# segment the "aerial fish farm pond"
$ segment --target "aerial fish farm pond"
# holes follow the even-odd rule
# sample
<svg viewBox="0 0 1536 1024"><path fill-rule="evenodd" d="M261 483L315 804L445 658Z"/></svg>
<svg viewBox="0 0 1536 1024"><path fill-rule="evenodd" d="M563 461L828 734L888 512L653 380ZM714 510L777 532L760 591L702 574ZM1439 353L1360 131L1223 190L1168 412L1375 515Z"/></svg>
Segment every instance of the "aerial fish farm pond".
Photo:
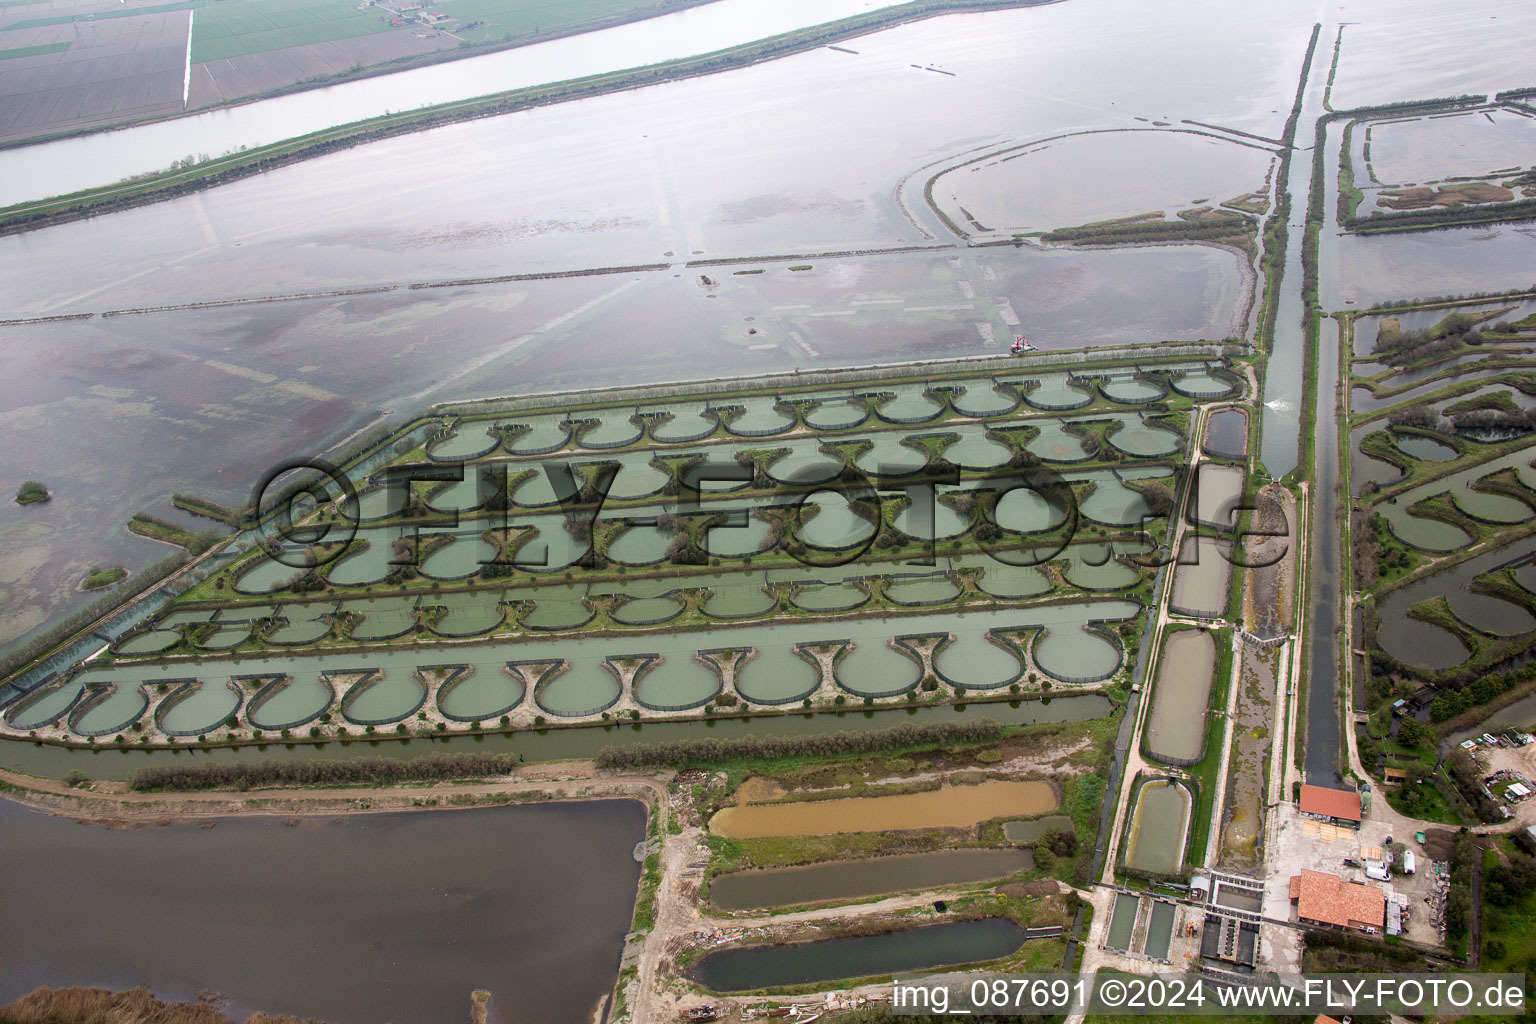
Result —
<svg viewBox="0 0 1536 1024"><path fill-rule="evenodd" d="M965 715L1040 721L1102 716L1107 704L1073 706L1125 676L1155 572L1161 533L1200 405L1237 395L1241 383L1213 345L1208 356L1055 370L1016 359L916 378L842 371L738 382L739 393L697 386L621 390L600 406L562 395L438 407L331 476L300 470L279 482L313 484L287 504L264 504L231 541L125 617L100 648L17 680L0 720L4 733L36 741L28 760L116 748L144 758L186 746L223 750L280 743L295 756L328 756L334 741L526 737L535 756L570 756L600 741L549 742L569 725L637 727L767 717L753 729L803 731L804 714L828 713L828 729L847 712L952 704ZM1224 464L1202 466L1199 518L1211 530L1227 517L1242 477Z"/></svg>

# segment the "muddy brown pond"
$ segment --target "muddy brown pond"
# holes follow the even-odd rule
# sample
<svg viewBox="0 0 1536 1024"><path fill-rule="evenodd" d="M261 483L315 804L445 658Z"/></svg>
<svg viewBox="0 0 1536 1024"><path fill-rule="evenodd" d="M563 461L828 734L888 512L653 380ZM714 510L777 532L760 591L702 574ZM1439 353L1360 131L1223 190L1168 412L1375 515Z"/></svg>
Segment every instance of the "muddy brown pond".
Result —
<svg viewBox="0 0 1536 1024"><path fill-rule="evenodd" d="M897 795L742 805L724 808L713 817L709 827L718 835L735 839L950 827L967 827L992 818L1007 816L1031 816L1058 808L1056 792L1048 783L1036 781L992 781L970 786L947 786L937 790Z"/></svg>

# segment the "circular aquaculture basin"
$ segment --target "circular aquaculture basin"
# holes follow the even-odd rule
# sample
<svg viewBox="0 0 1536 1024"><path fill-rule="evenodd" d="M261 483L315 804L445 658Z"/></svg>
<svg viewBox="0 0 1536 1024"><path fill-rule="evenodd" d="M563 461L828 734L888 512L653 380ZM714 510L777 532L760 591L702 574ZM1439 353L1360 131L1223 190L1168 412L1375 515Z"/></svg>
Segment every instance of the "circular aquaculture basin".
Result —
<svg viewBox="0 0 1536 1024"><path fill-rule="evenodd" d="M926 422L936 418L944 411L944 405L925 394L924 389L915 387L897 388L893 395L878 404L875 410L876 416L888 422L910 424Z"/></svg>
<svg viewBox="0 0 1536 1024"><path fill-rule="evenodd" d="M1447 600L1452 612L1465 623L1483 632L1505 636L1518 634L1536 629L1536 619L1527 610L1512 602L1492 595L1470 591L1463 588L1454 588L1447 595Z"/></svg>
<svg viewBox="0 0 1536 1024"><path fill-rule="evenodd" d="M610 611L610 616L615 622L631 625L652 625L668 621L681 613L684 609L684 604L678 599L668 595L648 598L629 598L624 600Z"/></svg>
<svg viewBox="0 0 1536 1024"><path fill-rule="evenodd" d="M803 583L790 599L794 605L808 611L844 611L861 606L870 599L868 593L851 582L830 583Z"/></svg>
<svg viewBox="0 0 1536 1024"><path fill-rule="evenodd" d="M608 495L610 499L625 500L648 497L659 492L671 478L671 474L648 463L625 462L610 485Z"/></svg>
<svg viewBox="0 0 1536 1024"><path fill-rule="evenodd" d="M547 416L521 421L531 429L512 440L507 447L511 453L520 455L535 454L558 449L565 446L570 438L570 428L561 424L561 417Z"/></svg>
<svg viewBox="0 0 1536 1024"><path fill-rule="evenodd" d="M561 717L578 717L598 713L609 708L618 701L621 694L619 681L593 657L589 655L571 662L567 670L551 677L547 674L535 690L534 698L537 706L547 713Z"/></svg>
<svg viewBox="0 0 1536 1024"><path fill-rule="evenodd" d="M776 400L760 398L743 400L730 403L744 406L743 410L725 426L728 432L741 436L768 436L789 430L795 423L794 415L776 410Z"/></svg>
<svg viewBox="0 0 1536 1024"><path fill-rule="evenodd" d="M733 518L707 527L702 536L702 547L712 557L739 557L758 553L768 546L772 537L772 526L749 510L733 510L743 522L737 523Z"/></svg>
<svg viewBox="0 0 1536 1024"><path fill-rule="evenodd" d="M874 524L854 511L847 498L839 493L825 490L812 493L801 509L817 508L816 514L807 519L803 517L796 532L800 540L809 545L825 549L846 549L863 543L871 538L875 529Z"/></svg>
<svg viewBox="0 0 1536 1024"><path fill-rule="evenodd" d="M644 437L644 429L631 422L631 415L611 411L603 413L594 425L590 423L579 428L577 446L590 449L605 449L623 447L637 443Z"/></svg>
<svg viewBox="0 0 1536 1024"><path fill-rule="evenodd" d="M484 457L496 449L499 443L498 437L487 430L484 422L464 423L454 433L428 445L426 450L429 457L435 460L446 461L469 460Z"/></svg>
<svg viewBox="0 0 1536 1024"><path fill-rule="evenodd" d="M591 546L590 541L576 537L565 527L565 518L558 516L542 516L535 518L524 518L519 521L524 527L535 527L536 535L520 545L512 557L513 564L527 572L538 573L559 571L571 566L588 552Z"/></svg>
<svg viewBox="0 0 1536 1024"><path fill-rule="evenodd" d="M1452 551L1465 546L1472 539L1463 529L1453 524L1425 516L1413 515L1399 505L1388 504L1377 508L1387 517L1389 527L1394 535L1404 543L1422 550L1435 553Z"/></svg>
<svg viewBox="0 0 1536 1024"><path fill-rule="evenodd" d="M218 625L210 632L196 641L195 646L201 649L213 651L230 649L238 645L250 637L251 633L250 625L246 623L233 623L225 625Z"/></svg>
<svg viewBox="0 0 1536 1024"><path fill-rule="evenodd" d="M272 644L298 646L313 644L328 635L331 630L331 623L318 617L308 619L291 619L280 624L268 634L267 641Z"/></svg>
<svg viewBox="0 0 1536 1024"><path fill-rule="evenodd" d="M1080 502L1079 509L1083 516L1096 522L1116 526L1128 526L1142 524L1150 514L1150 510L1139 493L1127 487L1115 475L1107 473L1093 477L1095 485L1093 492Z"/></svg>
<svg viewBox="0 0 1536 1024"><path fill-rule="evenodd" d="M461 480L447 483L439 489L430 491L425 503L430 509L440 512L468 512L485 506L495 495L503 480L499 474L490 472L490 467L466 467Z"/></svg>
<svg viewBox="0 0 1536 1024"><path fill-rule="evenodd" d="M714 433L718 428L718 421L714 414L696 406L680 406L662 410L673 413L672 418L665 420L652 428L651 435L656 441L663 443L685 443L700 439Z"/></svg>
<svg viewBox="0 0 1536 1024"><path fill-rule="evenodd" d="M1036 637L1031 653L1034 661L1042 671L1063 682L1091 682L1107 678L1117 670L1121 661L1120 648L1100 635L1078 626L1055 626L1043 632Z"/></svg>
<svg viewBox="0 0 1536 1024"><path fill-rule="evenodd" d="M508 672L494 669L483 668L471 674L459 676L444 684L438 692L437 705L440 712L451 721L466 722L494 720L519 706L525 695L525 688L521 679Z"/></svg>
<svg viewBox="0 0 1536 1024"><path fill-rule="evenodd" d="M407 493L405 486L378 486L359 493L357 518L363 522L398 514L404 506Z"/></svg>
<svg viewBox="0 0 1536 1024"><path fill-rule="evenodd" d="M807 425L816 429L825 430L850 429L865 423L870 413L863 400L851 398L829 398L821 400L815 407L804 413L803 419Z"/></svg>
<svg viewBox="0 0 1536 1024"><path fill-rule="evenodd" d="M918 492L911 495L912 500L893 519L893 526L912 537L922 539L950 538L964 533L969 528L969 518L948 505L936 500L930 490L913 488Z"/></svg>
<svg viewBox="0 0 1536 1024"><path fill-rule="evenodd" d="M101 682L93 685L100 688L95 693L89 694L70 712L69 721L70 730L81 736L102 736L123 731L139 718L148 707L148 698L134 683Z"/></svg>
<svg viewBox="0 0 1536 1024"><path fill-rule="evenodd" d="M1066 431L1061 421L1050 421L1040 425L1040 434L1026 444L1025 449L1045 461L1056 462L1076 462L1083 461L1091 457L1089 452L1084 448L1081 438Z"/></svg>
<svg viewBox="0 0 1536 1024"><path fill-rule="evenodd" d="M909 656L883 642L872 640L853 644L853 649L836 667L835 678L843 689L857 696L889 696L915 689L922 677L922 666Z"/></svg>
<svg viewBox="0 0 1536 1024"><path fill-rule="evenodd" d="M1459 487L1452 490L1452 502L1462 511L1476 519L1502 524L1522 522L1532 517L1531 508L1521 501L1511 496L1474 490L1468 487Z"/></svg>
<svg viewBox="0 0 1536 1024"><path fill-rule="evenodd" d="M1176 780L1157 778L1148 780L1141 785L1131 819L1127 843L1126 866L1131 869L1159 875L1177 875L1183 867L1184 851L1193 803L1192 793Z"/></svg>
<svg viewBox="0 0 1536 1024"><path fill-rule="evenodd" d="M940 648L934 660L934 669L949 685L960 685L974 689L997 689L1018 681L1023 674L1023 667L1017 655L1002 643L989 640L984 631L968 630L957 634L954 640Z"/></svg>
<svg viewBox="0 0 1536 1024"><path fill-rule="evenodd" d="M671 711L689 710L709 703L722 689L721 677L712 669L691 658L676 655L643 671L635 683L634 695L636 702L652 710Z"/></svg>
<svg viewBox="0 0 1536 1024"><path fill-rule="evenodd" d="M728 584L718 582L711 585L710 594L701 607L705 614L722 619L733 619L759 617L774 610L778 603L776 596L759 582L752 580L740 580Z"/></svg>
<svg viewBox="0 0 1536 1024"><path fill-rule="evenodd" d="M267 730L295 729L316 719L330 707L335 696L329 684L317 674L306 674L284 677L264 685L251 699L247 706L247 717L253 727Z"/></svg>
<svg viewBox="0 0 1536 1024"><path fill-rule="evenodd" d="M448 637L463 637L481 635L501 625L504 618L504 610L500 602L500 595L493 591L479 591L466 594L454 594L432 599L432 603L444 607L444 612L431 626L431 631L436 635Z"/></svg>
<svg viewBox="0 0 1536 1024"><path fill-rule="evenodd" d="M287 565L268 556L255 559L231 584L231 589L241 594L263 594L285 589L294 577L301 574L304 570L292 565ZM285 556L291 561L302 561L301 552L290 549Z"/></svg>
<svg viewBox="0 0 1536 1024"><path fill-rule="evenodd" d="M30 730L48 726L64 716L84 694L85 680L78 678L66 679L35 689L20 699L4 712L5 722L17 730Z"/></svg>
<svg viewBox="0 0 1536 1024"><path fill-rule="evenodd" d="M1156 382L1134 378L1120 378L1108 381L1100 385L1100 391L1107 398L1113 401L1129 404L1142 404L1160 399L1167 393L1165 388Z"/></svg>
<svg viewBox="0 0 1536 1024"><path fill-rule="evenodd" d="M1001 495L992 511L992 518L996 525L1006 530L1022 533L1038 532L1050 529L1062 523L1067 517L1062 510L1050 502L1038 491L1023 487L1016 487Z"/></svg>
<svg viewBox="0 0 1536 1024"><path fill-rule="evenodd" d="M844 468L842 461L834 456L823 454L812 449L793 450L770 463L765 471L774 480L782 484L808 486L822 484L837 478Z"/></svg>
<svg viewBox="0 0 1536 1024"><path fill-rule="evenodd" d="M468 578L478 573L483 564L491 562L497 555L497 548L478 535L456 535L451 543L434 552L420 563L420 571L423 575L440 580L456 580ZM423 533L423 540L432 535Z"/></svg>
<svg viewBox="0 0 1536 1024"><path fill-rule="evenodd" d="M525 626L537 630L561 630L578 628L593 619L594 612L579 599L580 589L572 588L574 592L567 596L559 597L542 593L522 621Z"/></svg>
<svg viewBox="0 0 1536 1024"><path fill-rule="evenodd" d="M607 557L615 562L632 566L650 565L665 560L669 546L677 535L675 531L657 526L631 522L609 540L606 551Z"/></svg>
<svg viewBox="0 0 1536 1024"><path fill-rule="evenodd" d="M1042 567L1031 565L1017 566L994 560L989 560L977 585L979 589L990 596L1002 599L1019 599L1038 595L1047 592L1051 587L1051 582Z"/></svg>
<svg viewBox="0 0 1536 1024"><path fill-rule="evenodd" d="M967 431L956 441L950 444L944 451L944 458L962 468L971 469L989 469L1003 465L1009 460L1011 453L1007 446L991 439L983 433Z"/></svg>
<svg viewBox="0 0 1536 1024"><path fill-rule="evenodd" d="M512 486L510 495L513 503L526 508L535 508L556 505L564 498L571 497L581 482L581 475L574 470L568 475L559 468L551 466L552 472L546 472L545 467L536 465L513 471L514 478L517 472L533 469L531 474Z"/></svg>
<svg viewBox="0 0 1536 1024"><path fill-rule="evenodd" d="M1465 643L1453 633L1435 624L1403 616L1382 623L1377 632L1377 644L1395 659L1418 668L1434 671L1452 668L1465 662L1472 653Z"/></svg>
<svg viewBox="0 0 1536 1024"><path fill-rule="evenodd" d="M166 650L180 642L181 634L179 630L169 629L154 629L128 635L115 642L111 648L114 653L127 656L151 654Z"/></svg>
<svg viewBox="0 0 1536 1024"><path fill-rule="evenodd" d="M750 488L754 482L753 470L732 458L713 456L701 463L685 467L678 473L681 486L690 490L707 494L715 494Z"/></svg>
<svg viewBox="0 0 1536 1024"><path fill-rule="evenodd" d="M391 538L387 530L371 531L366 549L350 553L321 570L331 583L344 586L360 586L378 582L384 579L391 567L388 563L394 556Z"/></svg>
<svg viewBox="0 0 1536 1024"><path fill-rule="evenodd" d="M886 588L886 597L894 603L909 606L921 606L945 603L954 599L960 594L960 588L946 576L894 579Z"/></svg>
<svg viewBox="0 0 1536 1024"><path fill-rule="evenodd" d="M1086 389L1069 384L1065 375L1044 375L1039 378L1039 387L1023 391L1024 401L1035 408L1045 410L1065 410L1083 407L1092 402L1094 395Z"/></svg>
<svg viewBox="0 0 1536 1024"><path fill-rule="evenodd" d="M980 419L1006 415L1016 410L1021 403L1021 399L1012 391L997 387L989 387L984 384L977 383L963 388L961 393L951 398L951 404L958 415Z"/></svg>
<svg viewBox="0 0 1536 1024"><path fill-rule="evenodd" d="M1111 590L1131 586L1137 581L1139 574L1136 568L1114 557L1108 549L1100 548L1095 551L1084 551L1074 547L1071 553L1070 564L1065 573L1066 580L1075 586L1090 590Z"/></svg>
<svg viewBox="0 0 1536 1024"><path fill-rule="evenodd" d="M777 705L801 701L815 691L820 683L820 671L788 648L773 647L763 649L738 669L737 690L745 700L759 704Z"/></svg>
<svg viewBox="0 0 1536 1024"><path fill-rule="evenodd" d="M1395 432L1391 434L1394 445L1405 454L1413 458L1428 461L1448 461L1456 458L1460 453L1455 447L1424 435L1408 434Z"/></svg>
<svg viewBox="0 0 1536 1024"><path fill-rule="evenodd" d="M1178 436L1173 431L1146 425L1133 420L1108 434L1108 441L1114 447L1132 456L1149 458L1171 454L1178 449Z"/></svg>
<svg viewBox="0 0 1536 1024"><path fill-rule="evenodd" d="M924 452L902 444L903 437L888 433L868 439L872 445L870 449L856 458L856 465L867 473L881 477L910 475L922 469L927 463L927 457Z"/></svg>
<svg viewBox="0 0 1536 1024"><path fill-rule="evenodd" d="M156 723L167 735L184 736L204 734L218 727L239 710L242 698L225 683L206 679L199 684L189 684L170 694L156 709Z"/></svg>
<svg viewBox="0 0 1536 1024"><path fill-rule="evenodd" d="M1170 382L1174 390L1186 396L1202 399L1213 399L1226 397L1235 393L1237 389L1235 384L1222 379L1207 371L1192 371L1176 377Z"/></svg>
<svg viewBox="0 0 1536 1024"><path fill-rule="evenodd" d="M393 670L375 671L353 683L342 698L340 707L343 716L352 723L363 725L387 725L400 721L414 714L426 702L427 686L412 672L398 668Z"/></svg>
<svg viewBox="0 0 1536 1024"><path fill-rule="evenodd" d="M350 636L356 640L374 640L389 639L404 635L414 630L416 623L412 610L415 601L409 598L397 597L346 602L343 611L363 616L361 620L352 627Z"/></svg>

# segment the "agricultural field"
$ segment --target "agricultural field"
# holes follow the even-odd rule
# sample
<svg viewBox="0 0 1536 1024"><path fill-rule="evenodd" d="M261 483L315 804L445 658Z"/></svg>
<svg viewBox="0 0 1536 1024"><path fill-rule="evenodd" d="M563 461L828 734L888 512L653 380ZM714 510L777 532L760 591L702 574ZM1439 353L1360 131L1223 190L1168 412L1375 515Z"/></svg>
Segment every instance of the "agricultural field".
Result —
<svg viewBox="0 0 1536 1024"><path fill-rule="evenodd" d="M0 142L50 136L172 114L304 85L318 85L382 68L392 70L450 57L443 51L483 52L691 7L700 0L586 0L556 4L541 0L449 0L419 9L408 3L358 3L354 0L184 0L172 3L104 3L99 0L44 0L0 5Z"/></svg>

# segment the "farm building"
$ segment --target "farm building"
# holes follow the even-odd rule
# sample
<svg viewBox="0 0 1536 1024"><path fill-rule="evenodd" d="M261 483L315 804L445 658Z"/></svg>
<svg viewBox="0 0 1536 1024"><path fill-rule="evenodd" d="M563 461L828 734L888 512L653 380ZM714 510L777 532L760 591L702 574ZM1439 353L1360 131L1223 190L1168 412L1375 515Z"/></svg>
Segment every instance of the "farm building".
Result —
<svg viewBox="0 0 1536 1024"><path fill-rule="evenodd" d="M1335 824L1358 827L1362 819L1360 795L1355 792L1312 785L1302 785L1300 796L1300 810L1303 815L1330 821Z"/></svg>
<svg viewBox="0 0 1536 1024"><path fill-rule="evenodd" d="M1351 928L1374 932L1386 927L1386 897L1384 891L1378 887L1350 881L1326 873L1304 869L1290 880L1290 898L1297 903L1298 918L1303 922L1341 928Z"/></svg>

